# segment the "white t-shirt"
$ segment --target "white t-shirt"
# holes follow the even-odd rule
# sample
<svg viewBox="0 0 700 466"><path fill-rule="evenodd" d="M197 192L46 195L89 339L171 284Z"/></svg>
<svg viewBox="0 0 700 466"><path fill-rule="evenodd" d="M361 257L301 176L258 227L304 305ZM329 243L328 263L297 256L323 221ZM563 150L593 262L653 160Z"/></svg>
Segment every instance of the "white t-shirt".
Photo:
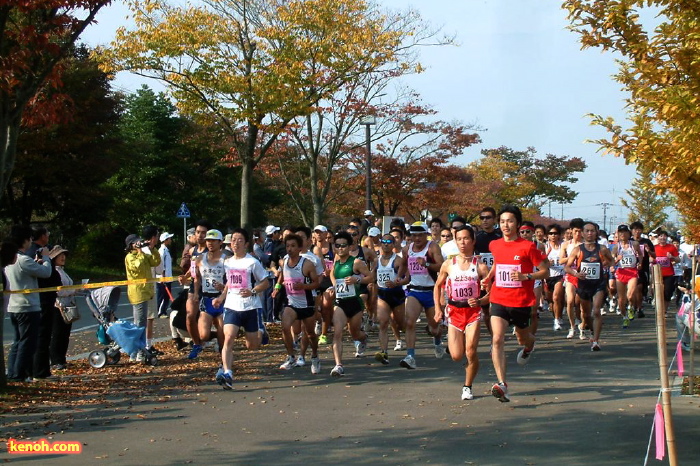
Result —
<svg viewBox="0 0 700 466"><path fill-rule="evenodd" d="M258 283L267 279L268 273L263 267L259 260L247 253L244 258L229 257L224 262L224 267L227 280L227 292L224 307L234 311L245 311L262 307L259 296L240 297L240 289L252 289Z"/></svg>
<svg viewBox="0 0 700 466"><path fill-rule="evenodd" d="M447 260L458 255L459 255L459 250L455 240L450 240L441 246L441 251L443 256L443 260Z"/></svg>

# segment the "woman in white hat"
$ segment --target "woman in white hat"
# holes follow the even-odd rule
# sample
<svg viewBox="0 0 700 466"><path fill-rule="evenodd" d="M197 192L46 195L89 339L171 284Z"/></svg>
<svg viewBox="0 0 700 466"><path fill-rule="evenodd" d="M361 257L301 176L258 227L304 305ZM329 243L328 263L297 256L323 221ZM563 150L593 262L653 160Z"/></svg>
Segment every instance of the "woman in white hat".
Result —
<svg viewBox="0 0 700 466"><path fill-rule="evenodd" d="M57 292L56 305L56 311L54 317L54 322L49 351L52 368L54 370L65 370L67 366L66 356L68 350L70 335L72 328L72 322L66 323L60 311L61 307L75 307L75 296L76 290L62 290ZM57 245L50 252L50 257L53 264L61 279L61 286L73 285L73 280L66 272L64 268L66 263L66 258L67 250Z"/></svg>

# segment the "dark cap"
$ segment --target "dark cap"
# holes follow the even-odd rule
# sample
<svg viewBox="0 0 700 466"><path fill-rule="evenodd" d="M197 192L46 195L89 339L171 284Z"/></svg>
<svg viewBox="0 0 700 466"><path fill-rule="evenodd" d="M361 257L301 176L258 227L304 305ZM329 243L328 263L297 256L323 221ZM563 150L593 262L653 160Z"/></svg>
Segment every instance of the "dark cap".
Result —
<svg viewBox="0 0 700 466"><path fill-rule="evenodd" d="M128 250L132 244L137 242L141 240L141 239L138 235L134 234L131 234L126 237L125 241L125 245Z"/></svg>
<svg viewBox="0 0 700 466"><path fill-rule="evenodd" d="M630 232L630 230L627 224L621 224L617 227L617 231L620 232Z"/></svg>

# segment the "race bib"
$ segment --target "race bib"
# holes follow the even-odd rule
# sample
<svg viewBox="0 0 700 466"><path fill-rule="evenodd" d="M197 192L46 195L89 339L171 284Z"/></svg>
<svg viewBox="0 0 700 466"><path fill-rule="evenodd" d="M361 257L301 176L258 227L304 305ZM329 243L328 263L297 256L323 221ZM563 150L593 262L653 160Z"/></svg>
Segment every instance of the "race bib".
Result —
<svg viewBox="0 0 700 466"><path fill-rule="evenodd" d="M483 263L489 267L489 269L493 266L494 260L493 254L489 253L485 253L480 255L480 259L482 263Z"/></svg>
<svg viewBox="0 0 700 466"><path fill-rule="evenodd" d="M284 277L284 284L286 291L287 295L303 295L306 291L302 289L294 289L294 283L303 283L304 279L301 277L296 277L290 278Z"/></svg>
<svg viewBox="0 0 700 466"><path fill-rule="evenodd" d="M343 299L355 297L354 285L345 284L344 279L340 279L336 284L335 287L336 299Z"/></svg>
<svg viewBox="0 0 700 466"><path fill-rule="evenodd" d="M657 263L662 267L670 267L671 265L671 263L670 258L666 257L657 257Z"/></svg>
<svg viewBox="0 0 700 466"><path fill-rule="evenodd" d="M408 266L410 274L414 276L419 275L428 275L428 269L417 262L418 257L414 256L409 256L408 261Z"/></svg>
<svg viewBox="0 0 700 466"><path fill-rule="evenodd" d="M381 288L387 288L386 283L390 281L394 281L396 276L396 275L393 269L381 269L383 270L378 270L377 275L377 285Z"/></svg>
<svg viewBox="0 0 700 466"><path fill-rule="evenodd" d="M334 263L332 260L324 259L325 269L327 270L331 270L333 267Z"/></svg>
<svg viewBox="0 0 700 466"><path fill-rule="evenodd" d="M195 259L195 257L192 257L191 260L190 270L190 274L193 280L196 276L197 271L197 267Z"/></svg>
<svg viewBox="0 0 700 466"><path fill-rule="evenodd" d="M600 279L601 273L601 264L597 262L593 263L587 262L582 262L580 268L581 272L585 273L585 280L595 280Z"/></svg>
<svg viewBox="0 0 700 466"><path fill-rule="evenodd" d="M216 282L216 280L210 277L205 277L207 278L203 278L202 285L202 291L205 293L217 293L218 291L215 286Z"/></svg>
<svg viewBox="0 0 700 466"><path fill-rule="evenodd" d="M229 288L238 290L242 289L249 288L249 286L247 270L233 269L227 269L227 279Z"/></svg>
<svg viewBox="0 0 700 466"><path fill-rule="evenodd" d="M619 264L621 268L630 268L635 266L636 264L636 257L633 255L623 255L621 260L620 260Z"/></svg>
<svg viewBox="0 0 700 466"><path fill-rule="evenodd" d="M470 279L466 280L452 281L451 284L451 288L450 299L457 301L465 301L469 299L478 297L479 293L479 286L476 280Z"/></svg>
<svg viewBox="0 0 700 466"><path fill-rule="evenodd" d="M517 280L512 280L510 277L510 273L513 271L521 272L521 265L501 264L496 264L496 286L504 288L518 288L522 287L522 282Z"/></svg>

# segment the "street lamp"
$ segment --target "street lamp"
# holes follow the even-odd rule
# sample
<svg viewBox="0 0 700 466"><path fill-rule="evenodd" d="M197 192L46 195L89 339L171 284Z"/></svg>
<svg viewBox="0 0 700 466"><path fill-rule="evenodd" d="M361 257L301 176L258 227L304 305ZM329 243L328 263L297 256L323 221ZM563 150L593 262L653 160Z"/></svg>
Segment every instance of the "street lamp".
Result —
<svg viewBox="0 0 700 466"><path fill-rule="evenodd" d="M366 190L365 197L366 203L365 210L372 210L371 203L371 162L371 141L370 126L375 125L376 123L376 117L369 115L360 118L360 124L365 125L366 129L366 162L365 166L366 186Z"/></svg>

